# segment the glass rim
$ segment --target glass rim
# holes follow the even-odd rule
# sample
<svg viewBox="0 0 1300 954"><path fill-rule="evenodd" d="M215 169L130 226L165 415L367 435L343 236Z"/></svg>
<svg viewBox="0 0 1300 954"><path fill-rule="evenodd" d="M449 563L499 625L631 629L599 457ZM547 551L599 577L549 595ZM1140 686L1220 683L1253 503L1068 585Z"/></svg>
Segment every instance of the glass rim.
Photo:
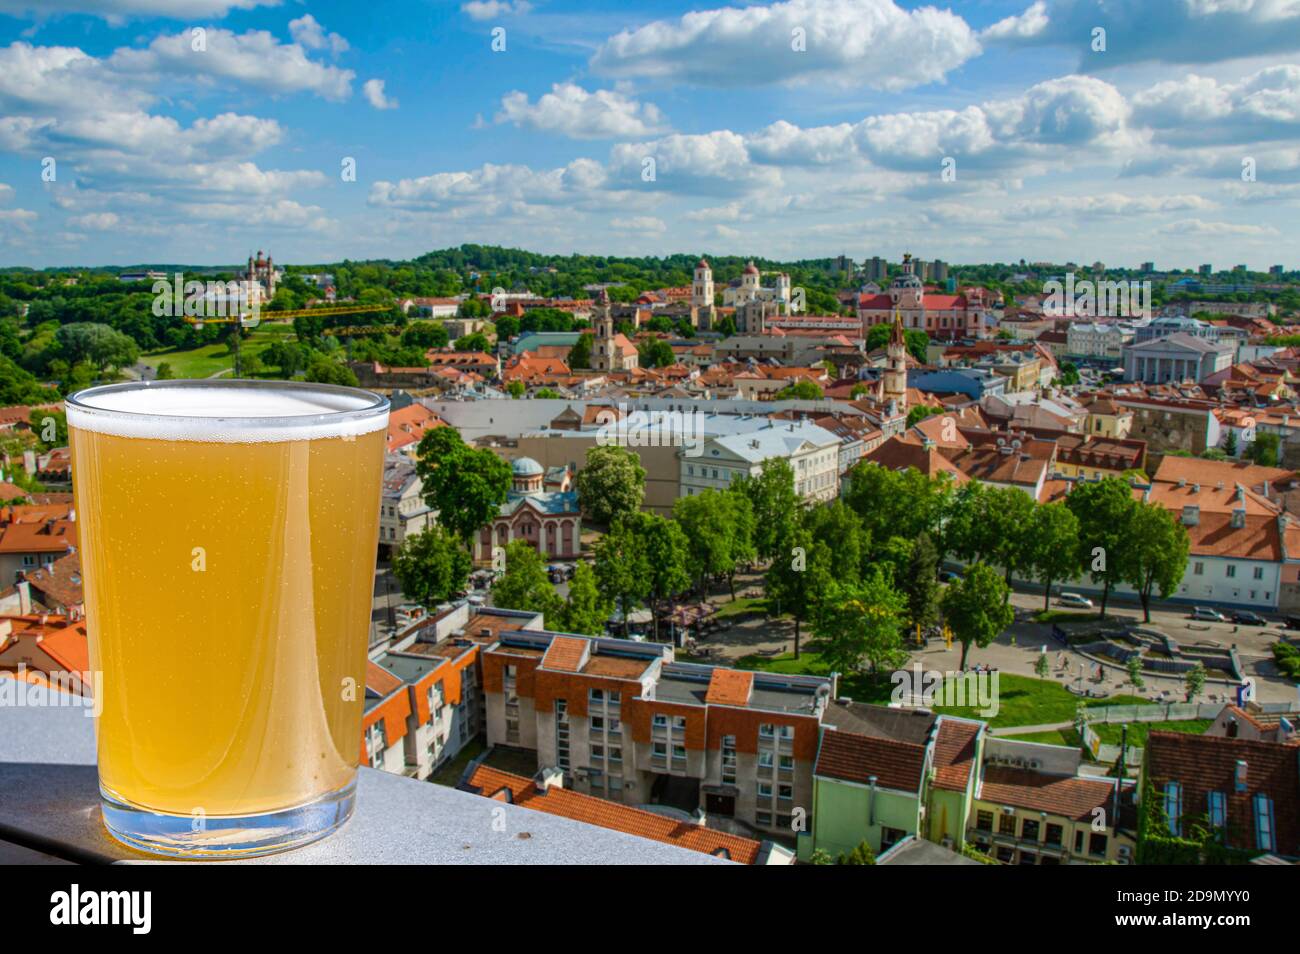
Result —
<svg viewBox="0 0 1300 954"><path fill-rule="evenodd" d="M173 379L164 381L131 381L95 386L77 391L64 399L65 405L89 416L130 421L194 422L199 423L225 422L252 428L288 430L361 421L390 412L390 399L371 390L331 384L298 381L234 379ZM134 391L172 390L220 390L275 391L299 395L317 394L368 400L367 404L360 407L301 414L266 416L219 414L173 414L105 407L91 402L98 396Z"/></svg>

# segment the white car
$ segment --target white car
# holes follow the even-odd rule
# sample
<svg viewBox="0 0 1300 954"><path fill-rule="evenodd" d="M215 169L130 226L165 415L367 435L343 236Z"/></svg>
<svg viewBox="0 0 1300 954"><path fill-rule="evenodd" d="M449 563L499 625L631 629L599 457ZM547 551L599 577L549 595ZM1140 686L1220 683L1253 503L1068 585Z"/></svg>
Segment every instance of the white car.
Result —
<svg viewBox="0 0 1300 954"><path fill-rule="evenodd" d="M1060 593L1058 600L1058 605L1089 609L1093 608L1093 603L1090 599L1075 593L1069 592Z"/></svg>

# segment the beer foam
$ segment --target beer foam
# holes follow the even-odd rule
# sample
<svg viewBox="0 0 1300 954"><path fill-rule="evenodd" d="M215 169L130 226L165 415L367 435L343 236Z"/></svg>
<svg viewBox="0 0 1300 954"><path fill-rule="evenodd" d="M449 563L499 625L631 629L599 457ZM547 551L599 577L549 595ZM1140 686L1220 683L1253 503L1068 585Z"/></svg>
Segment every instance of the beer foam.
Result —
<svg viewBox="0 0 1300 954"><path fill-rule="evenodd" d="M237 388L214 385L167 385L95 389L73 396L66 406L68 423L72 428L117 436L161 440L234 443L266 442L351 437L386 428L389 408L375 406L376 396L363 392L301 386Z"/></svg>

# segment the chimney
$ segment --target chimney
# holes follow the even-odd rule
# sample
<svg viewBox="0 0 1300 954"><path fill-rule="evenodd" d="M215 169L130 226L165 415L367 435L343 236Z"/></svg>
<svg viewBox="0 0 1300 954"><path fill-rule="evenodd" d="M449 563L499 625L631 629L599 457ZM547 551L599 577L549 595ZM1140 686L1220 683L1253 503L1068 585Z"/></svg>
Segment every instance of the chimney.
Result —
<svg viewBox="0 0 1300 954"><path fill-rule="evenodd" d="M871 825L875 824L876 816L876 806L877 776L873 775L868 778L869 789L868 824ZM1244 763L1239 763L1239 765L1244 765Z"/></svg>
<svg viewBox="0 0 1300 954"><path fill-rule="evenodd" d="M1246 760L1237 760L1234 774L1235 790L1239 793L1243 793L1247 791L1248 772L1248 764Z"/></svg>

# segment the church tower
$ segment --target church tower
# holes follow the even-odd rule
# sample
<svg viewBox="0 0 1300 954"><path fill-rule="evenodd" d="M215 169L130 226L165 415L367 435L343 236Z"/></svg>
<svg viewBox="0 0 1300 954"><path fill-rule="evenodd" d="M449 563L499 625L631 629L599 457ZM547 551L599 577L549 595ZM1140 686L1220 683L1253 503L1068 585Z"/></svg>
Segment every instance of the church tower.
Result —
<svg viewBox="0 0 1300 954"><path fill-rule="evenodd" d="M692 306L696 308L712 308L714 304L714 286L711 268L707 260L702 258L695 268L691 299Z"/></svg>
<svg viewBox="0 0 1300 954"><path fill-rule="evenodd" d="M887 403L894 402L899 413L907 413L906 398L907 379L906 356L907 352L904 330L899 312L895 309L893 326L887 348L887 362L883 377L883 400Z"/></svg>
<svg viewBox="0 0 1300 954"><path fill-rule="evenodd" d="M608 290L603 288L598 293L597 305L593 308L592 321L594 336L592 348L592 365L594 370L607 372L613 370L614 324Z"/></svg>

